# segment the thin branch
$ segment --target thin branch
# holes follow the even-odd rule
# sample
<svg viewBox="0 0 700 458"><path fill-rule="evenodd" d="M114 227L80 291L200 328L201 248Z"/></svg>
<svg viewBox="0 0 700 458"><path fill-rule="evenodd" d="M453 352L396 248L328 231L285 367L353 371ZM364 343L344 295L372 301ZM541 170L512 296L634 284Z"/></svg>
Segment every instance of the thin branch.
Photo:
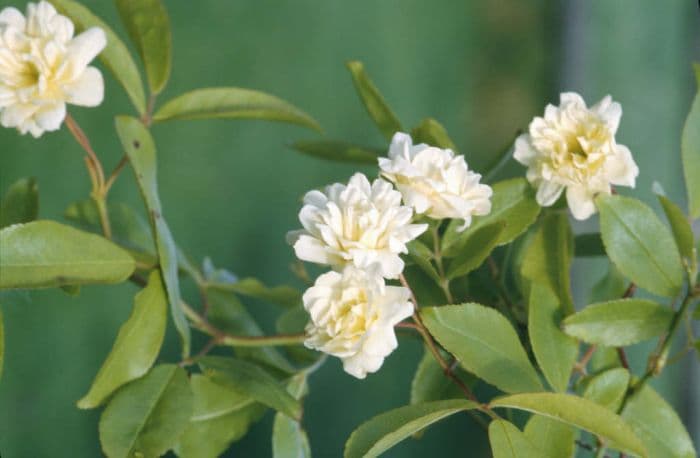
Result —
<svg viewBox="0 0 700 458"><path fill-rule="evenodd" d="M574 370L582 375L587 375L587 367L588 363L592 357L597 348L596 345L591 345L586 352L582 357L574 366Z"/></svg>
<svg viewBox="0 0 700 458"><path fill-rule="evenodd" d="M128 155L123 155L120 161L111 173L106 182L104 186L104 191L106 195L113 185L122 170L126 164L128 164L129 160Z"/></svg>
<svg viewBox="0 0 700 458"><path fill-rule="evenodd" d="M625 369L629 370L630 366L627 358L626 353L623 347L617 347L616 350L621 364Z"/></svg>

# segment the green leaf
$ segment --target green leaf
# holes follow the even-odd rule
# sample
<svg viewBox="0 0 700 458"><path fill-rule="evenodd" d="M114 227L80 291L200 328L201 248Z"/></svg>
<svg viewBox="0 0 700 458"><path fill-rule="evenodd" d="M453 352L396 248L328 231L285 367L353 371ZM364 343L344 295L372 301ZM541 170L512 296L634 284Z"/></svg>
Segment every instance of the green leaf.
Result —
<svg viewBox="0 0 700 458"><path fill-rule="evenodd" d="M446 400L405 406L385 412L376 416L359 426L351 435L346 443L344 455L345 458L369 458L378 456L406 438L434 423L456 413L479 408L478 404L465 400Z"/></svg>
<svg viewBox="0 0 700 458"><path fill-rule="evenodd" d="M519 409L561 421L592 433L603 439L614 442L622 451L634 453L641 456L648 456L643 444L630 427L624 420L604 407L593 402L577 396L559 393L529 393L511 395L498 398L491 402L491 407L502 407Z"/></svg>
<svg viewBox="0 0 700 458"><path fill-rule="evenodd" d="M273 424L272 441L273 458L311 458L311 453L308 438L306 433L299 422L289 418L282 414L276 413ZM297 399L301 399L307 391L306 380L306 375L302 373L293 377L288 386L289 393Z"/></svg>
<svg viewBox="0 0 700 458"><path fill-rule="evenodd" d="M630 374L628 370L621 367L606 370L600 373L591 378L587 383L583 393L583 397L607 408L613 412L617 412L622 403L628 389L630 380Z"/></svg>
<svg viewBox="0 0 700 458"><path fill-rule="evenodd" d="M488 431L489 439L494 458L542 458L542 452L515 426L511 423L505 420L494 420L489 424Z"/></svg>
<svg viewBox="0 0 700 458"><path fill-rule="evenodd" d="M301 295L300 291L293 287L284 285L272 287L268 287L258 280L254 278L245 278L232 283L210 283L208 287L222 291L229 291L285 307L293 307L301 304Z"/></svg>
<svg viewBox="0 0 700 458"><path fill-rule="evenodd" d="M369 114L383 135L390 141L396 132L403 131L399 120L389 107L379 91L367 74L362 63L358 61L350 61L346 64L351 74L355 87Z"/></svg>
<svg viewBox="0 0 700 458"><path fill-rule="evenodd" d="M10 186L4 194L0 203L0 228L6 227L14 224L27 223L37 219L39 206L38 195L38 187L35 178L25 178L17 181Z"/></svg>
<svg viewBox="0 0 700 458"><path fill-rule="evenodd" d="M550 212L544 216L538 229L526 250L521 269L522 275L531 281L549 286L556 295L563 308L565 315L571 314L574 310L571 292L570 275L571 264L573 260L573 237L569 223L568 214L561 212Z"/></svg>
<svg viewBox="0 0 700 458"><path fill-rule="evenodd" d="M167 320L167 302L159 271L153 271L149 276L147 286L136 295L132 312L127 321L121 326L112 349L97 374L88 393L78 401L77 406L82 409L94 408L102 404L116 389L125 384L144 375L149 370L159 353L164 339Z"/></svg>
<svg viewBox="0 0 700 458"><path fill-rule="evenodd" d="M199 362L208 377L218 383L224 384L292 418L297 419L301 417L301 404L287 392L273 377L260 367L248 362L239 359L210 356L199 359Z"/></svg>
<svg viewBox="0 0 700 458"><path fill-rule="evenodd" d="M543 387L523 348L515 331L507 319L495 310L478 304L469 304L422 308L420 312L425 325L438 342L448 351L453 354L464 368L478 377L506 392L517 392L538 391Z"/></svg>
<svg viewBox="0 0 700 458"><path fill-rule="evenodd" d="M460 247L468 238L474 232L480 228L499 221L506 221L506 226L498 241L498 245L503 245L511 242L520 235L535 222L541 208L536 202L532 188L524 178L517 178L498 182L492 186L493 194L491 199L492 209L488 215L474 217L472 225L461 234L455 230L461 225L460 221L452 220L442 240L442 251L444 256L453 256L460 251Z"/></svg>
<svg viewBox="0 0 700 458"><path fill-rule="evenodd" d="M115 395L102 413L99 424L99 433L103 451L110 458L133 457L137 456L150 457L160 456L174 446L178 438L187 425L192 412L193 397L185 370L175 365L161 365L155 367L145 376L121 388Z"/></svg>
<svg viewBox="0 0 700 458"><path fill-rule="evenodd" d="M691 225L688 219L680 208L668 198L662 195L657 195L669 223L677 246L680 253L687 261L692 266L696 266L697 262L694 246L694 237Z"/></svg>
<svg viewBox="0 0 700 458"><path fill-rule="evenodd" d="M475 230L470 232L468 239L462 244L458 253L454 258L450 260L447 270L447 278L451 280L460 276L465 275L479 267L491 253L498 243L506 227L505 221L498 221L488 225L482 225Z"/></svg>
<svg viewBox="0 0 700 458"><path fill-rule="evenodd" d="M109 26L84 6L74 0L52 0L52 3L60 13L70 18L76 27L77 31L81 32L92 27L99 27L105 32L107 39L107 44L104 50L100 53L99 58L122 86L139 114L145 113L146 106L142 80L137 66L125 44L114 32Z"/></svg>
<svg viewBox="0 0 700 458"><path fill-rule="evenodd" d="M418 366L411 384L410 401L411 404L417 404L425 402L459 398L464 395L454 382L445 376L445 372L440 366L431 352L426 348ZM458 368L457 374L462 381L468 386L474 385L474 377Z"/></svg>
<svg viewBox="0 0 700 458"><path fill-rule="evenodd" d="M560 392L566 392L570 376L578 355L578 342L561 331L560 325L564 315L564 310L556 296L548 287L533 283L529 300L528 332L535 357L546 379L554 390Z"/></svg>
<svg viewBox="0 0 700 458"><path fill-rule="evenodd" d="M177 248L169 228L164 218L158 192L156 151L154 141L146 127L137 119L126 116L117 116L116 121L116 129L121 142L136 176L137 181L149 215L153 237L156 243L156 248L159 259L159 263L170 306L172 317L181 339L183 357L188 357L190 349L190 329L181 306L181 300L178 275L178 263Z"/></svg>
<svg viewBox="0 0 700 458"><path fill-rule="evenodd" d="M602 302L615 299L622 297L629 286L629 283L622 275L612 263L608 263L608 270L604 276L593 286L590 296L590 302Z"/></svg>
<svg viewBox="0 0 700 458"><path fill-rule="evenodd" d="M630 397L623 411L622 416L644 443L651 457L665 457L692 458L697 456L691 439L680 418L673 408L647 384Z"/></svg>
<svg viewBox="0 0 700 458"><path fill-rule="evenodd" d="M601 236L601 234L596 232L597 233L585 233L576 235L574 239L574 251L576 257L595 257L606 256L605 250Z"/></svg>
<svg viewBox="0 0 700 458"><path fill-rule="evenodd" d="M252 422L256 421L263 411L263 407L255 402L249 397L222 385L217 384L200 374L192 374L190 382L194 397L194 407L193 414L188 425L174 449L179 457L186 458L217 458L229 447L231 443L243 437L247 432Z"/></svg>
<svg viewBox="0 0 700 458"><path fill-rule="evenodd" d="M289 103L277 97L255 90L233 87L217 87L197 89L183 94L165 103L154 115L154 121L163 121L179 119L206 119L219 118L242 119L259 119L286 122L296 124L320 131L321 129L318 123L307 114Z"/></svg>
<svg viewBox="0 0 700 458"><path fill-rule="evenodd" d="M430 257L426 256L426 252L422 248L427 248L418 241L415 241L408 245L408 260L414 264L419 268L434 281L436 285L441 285L443 281L440 275L431 261L432 254L431 252Z"/></svg>
<svg viewBox="0 0 700 458"><path fill-rule="evenodd" d="M681 146L682 160L689 205L689 213L692 218L700 218L700 180L697 179L700 175L700 96L696 95L685 123L682 134L681 141Z"/></svg>
<svg viewBox="0 0 700 458"><path fill-rule="evenodd" d="M378 149L359 146L348 142L333 140L309 140L293 142L292 148L300 152L313 157L339 162L377 165L378 157L384 153Z"/></svg>
<svg viewBox="0 0 700 458"><path fill-rule="evenodd" d="M412 129L410 133L414 143L416 144L423 143L445 149L449 149L456 152L457 148L444 127L436 120L432 118L424 118L418 125Z"/></svg>
<svg viewBox="0 0 700 458"><path fill-rule="evenodd" d="M592 304L575 314L568 317L564 320L564 331L568 334L586 342L592 344L608 346L626 346L646 340L662 334L667 330L674 315L674 311L668 307L652 301L643 299L621 299L600 303Z"/></svg>
<svg viewBox="0 0 700 458"><path fill-rule="evenodd" d="M669 229L663 224L648 206L635 199L616 195L610 196L601 195L596 198L597 207L600 211L601 234L609 257L621 272L641 287L653 293L664 296L675 296L680 290L683 280L683 271L679 253Z"/></svg>
<svg viewBox="0 0 700 458"><path fill-rule="evenodd" d="M145 68L150 89L153 95L160 93L164 88L170 76L171 68L172 39L168 14L161 0L115 0L116 5L123 23L132 41L135 45L139 53Z"/></svg>
<svg viewBox="0 0 700 458"><path fill-rule="evenodd" d="M572 427L564 423L545 417L538 415L533 415L528 421L524 429L525 436L531 443L536 444L542 452L544 458L555 458L570 457L574 454L576 433Z"/></svg>
<svg viewBox="0 0 700 458"><path fill-rule="evenodd" d="M74 285L104 283L118 283L127 279L134 272L134 260L127 252L103 237L88 233L51 221L40 220L24 224L13 225L0 230L0 289L57 287L67 285Z"/></svg>

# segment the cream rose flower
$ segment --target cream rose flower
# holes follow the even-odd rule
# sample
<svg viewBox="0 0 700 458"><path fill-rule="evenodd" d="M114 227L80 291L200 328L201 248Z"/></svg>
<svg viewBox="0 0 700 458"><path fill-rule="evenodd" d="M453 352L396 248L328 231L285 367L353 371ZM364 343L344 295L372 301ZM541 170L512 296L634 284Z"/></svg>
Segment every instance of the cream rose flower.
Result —
<svg viewBox="0 0 700 458"><path fill-rule="evenodd" d="M413 314L413 307L409 300L410 293L407 288L395 286L386 286L384 280L374 268L366 270L348 266L341 272L332 271L319 276L314 285L303 294L304 307L309 312L311 320L306 328L307 338L305 342L306 346L340 358L347 373L361 379L368 373L376 372L381 366L384 360L398 345L394 330L395 325Z"/></svg>
<svg viewBox="0 0 700 458"><path fill-rule="evenodd" d="M516 139L514 155L515 159L528 167L527 178L537 189L537 202L543 206L550 206L556 201L565 189L568 205L576 219L583 220L595 213L594 197L600 193L611 194L611 184L633 187L639 171L628 147L616 143L615 136L622 113L621 105L607 96L589 109L582 98L576 93L561 93L559 106L547 105L543 118L538 116L530 123L529 132Z"/></svg>
<svg viewBox="0 0 700 458"><path fill-rule="evenodd" d="M448 218L463 219L465 223L457 230L462 231L470 225L472 216L488 214L491 210L491 201L492 189L487 185L479 183L481 175L470 171L462 155L455 156L454 152L448 149L442 149L423 144L413 145L410 135L398 132L394 135L389 149L388 158L379 158L379 165L383 176L394 183L403 196L404 203L413 207L418 214L426 214L429 218L440 219Z"/></svg>
<svg viewBox="0 0 700 458"><path fill-rule="evenodd" d="M42 1L36 4L28 3L26 19L17 9L10 7L0 10L0 124L5 127L17 128L23 135L28 132L37 138L45 132L59 129L66 115L66 103L90 107L99 105L103 99L104 85L100 71L88 65L106 46L106 38L102 29L92 28L73 38L74 26L68 18L58 14L50 3Z"/></svg>
<svg viewBox="0 0 700 458"><path fill-rule="evenodd" d="M299 218L304 230L288 233L288 241L293 244L298 259L341 268L350 263L359 268L367 268L377 262L380 274L386 278L397 278L404 268L404 264L399 255L407 252L406 243L416 238L428 228L426 224L410 224L413 214L412 208L401 205L401 194L393 189L391 184L379 178L371 184L363 174L357 172L346 185L337 183L328 187L325 193L315 190L306 194Z"/></svg>

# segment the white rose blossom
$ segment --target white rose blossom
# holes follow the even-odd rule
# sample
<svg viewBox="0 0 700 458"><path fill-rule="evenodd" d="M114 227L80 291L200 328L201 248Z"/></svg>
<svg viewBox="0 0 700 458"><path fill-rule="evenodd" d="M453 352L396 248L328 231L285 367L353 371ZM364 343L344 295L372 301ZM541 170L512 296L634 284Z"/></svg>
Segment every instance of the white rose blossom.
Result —
<svg viewBox="0 0 700 458"><path fill-rule="evenodd" d="M74 37L74 26L69 19L59 14L49 2L28 3L26 19L18 9L10 7L0 10L0 124L5 127L17 128L21 134L31 133L36 138L45 132L59 129L66 115L66 103L91 107L99 105L103 101L104 85L102 75L98 69L87 65L106 47L106 37L102 29L94 27Z"/></svg>
<svg viewBox="0 0 700 458"><path fill-rule="evenodd" d="M318 277L314 285L303 294L303 304L312 319L306 328L307 338L304 343L308 348L315 349L340 358L347 373L361 379L368 373L376 372L381 366L384 360L398 345L394 330L395 325L412 315L413 307L410 301L410 292L406 287L386 286L384 280L374 267L370 269L359 269L348 265L342 272L331 271Z"/></svg>
<svg viewBox="0 0 700 458"><path fill-rule="evenodd" d="M387 278L397 278L404 268L404 264L399 255L407 252L406 243L416 238L427 229L427 224L410 224L413 216L411 207L401 205L401 194L392 188L391 184L379 178L371 184L363 174L357 172L346 185L337 183L327 187L325 193L316 190L306 193L299 218L304 230L289 232L288 239L293 245L297 257L302 260L341 268L348 264L365 269L377 262L381 276Z"/></svg>
<svg viewBox="0 0 700 458"><path fill-rule="evenodd" d="M555 203L565 189L568 205L574 217L579 220L587 219L596 211L594 199L598 193L611 194L611 184L633 187L639 171L628 147L616 143L615 136L622 113L621 105L607 96L588 109L582 97L575 93L561 93L559 106L548 105L545 110L544 117L537 117L529 124L529 131L516 139L514 154L515 159L528 167L527 178L537 189L536 199L541 206L549 206Z"/></svg>
<svg viewBox="0 0 700 458"><path fill-rule="evenodd" d="M442 149L424 144L413 145L412 138L407 134L398 132L394 135L388 153L388 158L379 158L379 165L383 176L394 183L403 196L404 203L413 207L418 214L426 214L429 218L440 219L448 218L463 219L465 223L457 230L462 231L469 226L474 215L487 215L491 210L491 201L492 189L487 185L479 183L481 175L469 170L463 155L455 155L451 149Z"/></svg>

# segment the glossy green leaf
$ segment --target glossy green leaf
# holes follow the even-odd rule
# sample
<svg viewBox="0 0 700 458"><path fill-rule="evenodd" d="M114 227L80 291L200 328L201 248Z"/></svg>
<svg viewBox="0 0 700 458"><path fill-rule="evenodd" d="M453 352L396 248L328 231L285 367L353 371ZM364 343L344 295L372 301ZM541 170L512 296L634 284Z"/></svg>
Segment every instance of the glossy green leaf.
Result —
<svg viewBox="0 0 700 458"><path fill-rule="evenodd" d="M180 367L173 365L161 365L155 367L145 376L123 387L116 393L102 413L99 424L99 433L103 451L109 458L134 457L138 456L149 457L160 456L174 446L178 438L187 425L192 412L193 397L186 372Z"/></svg>
<svg viewBox="0 0 700 458"><path fill-rule="evenodd" d="M677 246L680 253L686 260L686 262L692 266L696 266L697 262L697 255L694 246L694 235L689 220L680 208L668 198L662 195L657 195L669 223Z"/></svg>
<svg viewBox="0 0 700 458"><path fill-rule="evenodd" d="M528 280L548 286L556 295L566 316L574 311L571 291L570 272L573 256L573 238L567 214L562 212L552 212L547 214L542 218L541 223L525 252L521 269L522 275Z"/></svg>
<svg viewBox="0 0 700 458"><path fill-rule="evenodd" d="M553 458L572 457L574 453L576 433L575 429L566 424L550 418L538 415L533 415L528 421L524 429L525 436L531 443L536 444L541 451L543 458Z"/></svg>
<svg viewBox="0 0 700 458"><path fill-rule="evenodd" d="M297 419L301 418L301 407L299 402L293 397L268 373L257 365L239 359L211 356L200 358L199 362L208 377L217 382L230 387L292 418Z"/></svg>
<svg viewBox="0 0 700 458"><path fill-rule="evenodd" d="M38 186L34 178L25 178L17 181L10 186L4 193L0 202L0 228L6 227L11 225L30 222L37 219L39 206Z"/></svg>
<svg viewBox="0 0 700 458"><path fill-rule="evenodd" d="M87 394L77 402L77 406L82 409L93 408L102 404L116 389L125 384L144 375L151 367L159 353L164 338L167 321L167 301L159 271L153 271L149 276L147 286L136 295L132 312L127 321L121 326L114 344L110 352L96 376Z"/></svg>
<svg viewBox="0 0 700 458"><path fill-rule="evenodd" d="M661 296L675 296L679 291L683 281L683 271L679 253L670 231L659 219L648 206L637 200L617 195L609 196L600 195L595 200L600 213L601 234L609 257L621 272L641 287Z"/></svg>
<svg viewBox="0 0 700 458"><path fill-rule="evenodd" d="M583 397L603 406L613 412L617 412L622 403L629 386L630 378L630 374L628 370L622 367L617 367L602 372L592 377L587 383L583 393Z"/></svg>
<svg viewBox="0 0 700 458"><path fill-rule="evenodd" d="M359 426L351 435L346 443L344 455L345 458L369 458L378 456L406 438L432 424L456 413L479 408L478 404L465 400L445 400L405 406L385 412L376 416Z"/></svg>
<svg viewBox="0 0 700 458"><path fill-rule="evenodd" d="M491 402L491 407L503 407L523 410L561 421L592 433L605 440L614 442L622 451L634 453L643 457L648 456L644 445L625 421L617 415L592 401L574 395L558 393L530 393L510 395L498 398Z"/></svg>
<svg viewBox="0 0 700 458"><path fill-rule="evenodd" d="M505 420L494 420L489 425L488 430L489 440L493 454L493 458L542 458L542 452L515 426L511 423Z"/></svg>
<svg viewBox="0 0 700 458"><path fill-rule="evenodd" d="M607 346L625 346L640 342L660 335L667 330L674 315L674 311L668 307L647 299L622 299L607 302L592 304L564 320L564 332L588 343Z"/></svg>
<svg viewBox="0 0 700 458"><path fill-rule="evenodd" d="M243 437L247 432L252 422L256 420L265 409L249 397L222 385L217 384L200 374L192 374L190 382L194 397L194 405L193 414L187 427L179 439L174 449L177 455L182 458L215 458L224 453L231 443Z"/></svg>
<svg viewBox="0 0 700 458"><path fill-rule="evenodd" d="M520 235L535 222L541 208L536 202L532 188L524 178L515 178L509 180L501 181L493 185L493 194L491 199L492 207L491 212L487 215L474 217L472 225L462 233L455 231L463 222L456 220L451 221L442 240L442 251L444 256L453 256L460 251L460 247L469 238L471 234L480 228L499 221L505 221L506 225L505 229L501 234L498 241L498 245L503 245L511 242Z"/></svg>
<svg viewBox="0 0 700 458"><path fill-rule="evenodd" d="M456 384L446 376L444 371L440 366L431 352L426 348L414 375L411 386L410 399L410 403L412 404L449 399L456 399L464 395ZM458 368L455 374L468 386L473 385L475 381L474 377Z"/></svg>
<svg viewBox="0 0 700 458"><path fill-rule="evenodd" d="M181 300L178 275L178 260L177 249L169 228L164 218L158 192L156 151L154 141L146 127L137 119L125 116L118 116L115 121L118 135L134 172L149 215L154 241L155 239L159 263L170 306L172 317L181 339L183 357L189 356L190 346L190 329L181 306Z"/></svg>
<svg viewBox="0 0 700 458"><path fill-rule="evenodd" d="M273 424L272 441L273 458L311 458L311 452L307 435L300 423L282 414L276 413ZM306 381L306 374L300 373L293 377L289 383L287 388L290 394L297 399L301 399L305 395L307 390Z"/></svg>
<svg viewBox="0 0 700 458"><path fill-rule="evenodd" d="M369 114L383 135L390 141L396 132L403 131L399 120L390 108L377 88L367 74L362 63L358 61L351 61L346 63L350 72L356 89Z"/></svg>
<svg viewBox="0 0 700 458"><path fill-rule="evenodd" d="M629 282L624 277L612 263L608 263L608 270L604 276L593 285L589 302L602 302L615 299L622 297L629 286Z"/></svg>
<svg viewBox="0 0 700 458"><path fill-rule="evenodd" d="M453 279L465 275L479 267L491 253L498 243L503 232L505 231L507 222L502 221L498 221L491 224L483 225L471 232L467 240L461 245L458 253L449 262L447 269L447 279Z"/></svg>
<svg viewBox="0 0 700 458"><path fill-rule="evenodd" d="M693 443L683 423L674 409L658 394L647 383L643 388L630 397L622 413L622 418L626 420L636 434L641 438L649 453L650 457L692 458L697 456Z"/></svg>
<svg viewBox="0 0 700 458"><path fill-rule="evenodd" d="M418 144L423 143L445 149L449 149L456 152L457 148L444 127L436 120L432 118L425 118L415 127L410 132L414 144Z"/></svg>
<svg viewBox="0 0 700 458"><path fill-rule="evenodd" d="M542 389L542 385L523 348L515 331L507 319L495 310L478 304L469 304L422 308L420 312L425 325L437 341L448 351L453 354L464 368L471 373L506 392L518 392L537 391Z"/></svg>
<svg viewBox="0 0 700 458"><path fill-rule="evenodd" d="M293 307L301 304L301 292L297 289L293 287L284 285L272 287L268 287L258 280L254 278L245 278L235 282L229 283L210 283L208 287L222 291L228 291L258 299L262 301L286 307Z"/></svg>
<svg viewBox="0 0 700 458"><path fill-rule="evenodd" d="M179 119L206 119L219 118L242 119L257 119L286 122L296 124L320 131L321 129L318 123L307 114L289 103L277 97L255 90L233 87L200 88L183 94L165 103L154 115L154 121L163 121Z"/></svg>
<svg viewBox="0 0 700 458"><path fill-rule="evenodd" d="M561 332L560 324L564 316L564 311L558 299L548 287L533 283L529 300L528 331L534 355L547 381L554 390L560 392L565 392L575 363L578 355L578 344L575 339Z"/></svg>
<svg viewBox="0 0 700 458"><path fill-rule="evenodd" d="M132 41L136 46L145 68L150 89L153 94L158 94L163 90L170 76L171 68L172 41L169 18L166 10L161 0L115 0L116 5L123 23Z"/></svg>
<svg viewBox="0 0 700 458"><path fill-rule="evenodd" d="M606 256L605 247L604 247L600 233L585 233L576 235L574 239L574 251L576 257L595 257Z"/></svg>
<svg viewBox="0 0 700 458"><path fill-rule="evenodd" d="M134 260L127 252L103 237L88 233L51 221L39 221L15 225L0 229L0 289L17 288L38 288L101 283L118 283L127 279L134 272Z"/></svg>
<svg viewBox="0 0 700 458"><path fill-rule="evenodd" d="M308 140L294 142L291 147L300 152L313 157L339 162L366 164L377 166L378 158L384 152L377 149L360 146L348 142L333 140Z"/></svg>
<svg viewBox="0 0 700 458"><path fill-rule="evenodd" d="M132 103L140 115L146 111L146 106L142 80L137 66L126 46L110 27L83 5L73 0L52 0L52 3L60 13L70 18L75 25L77 30L81 32L92 27L99 27L105 32L107 39L107 44L105 48L100 54L100 59L125 90Z"/></svg>
<svg viewBox="0 0 700 458"><path fill-rule="evenodd" d="M700 96L696 94L684 126L681 139L681 145L682 161L689 205L689 212L692 218L700 218L700 180L697 179L700 177Z"/></svg>

